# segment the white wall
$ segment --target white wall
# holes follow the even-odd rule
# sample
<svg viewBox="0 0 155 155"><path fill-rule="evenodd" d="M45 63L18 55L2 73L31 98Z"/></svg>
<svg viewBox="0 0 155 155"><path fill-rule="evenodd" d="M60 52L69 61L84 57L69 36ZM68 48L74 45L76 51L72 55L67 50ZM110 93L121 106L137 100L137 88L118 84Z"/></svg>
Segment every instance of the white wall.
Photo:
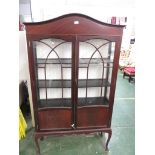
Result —
<svg viewBox="0 0 155 155"><path fill-rule="evenodd" d="M28 4L20 4L19 7L19 14L31 15L30 14L30 5Z"/></svg>
<svg viewBox="0 0 155 155"><path fill-rule="evenodd" d="M26 35L25 31L19 31L19 81L26 80L28 79L28 66L27 51L26 39Z"/></svg>
<svg viewBox="0 0 155 155"><path fill-rule="evenodd" d="M32 4L31 4L33 12L32 14L33 14L34 21L37 21L44 20L56 17L64 14L71 13L82 13L90 16L100 20L102 21L104 17L111 16L130 16L134 15L134 1L132 0L126 0L128 1L120 0L98 0L94 1L86 0L73 0L75 1L69 0L56 0L58 1L50 0L32 0Z"/></svg>
<svg viewBox="0 0 155 155"><path fill-rule="evenodd" d="M29 3L25 3L21 4L20 2L19 6L19 10L20 20L22 22L31 22L31 15L30 4Z"/></svg>
<svg viewBox="0 0 155 155"><path fill-rule="evenodd" d="M30 82L29 70L28 63L27 49L26 40L26 32L24 31L19 31L19 83L24 80L24 81L26 80L28 84L29 98L31 111L32 121L33 127L34 125L34 116L33 114L32 99L31 89Z"/></svg>
<svg viewBox="0 0 155 155"><path fill-rule="evenodd" d="M135 13L134 0L125 0L127 1L121 0L94 0L96 1L88 0L60 0L62 1L58 0L57 1L53 0L32 0L32 11L33 21L41 21L51 19L60 16L64 14L73 13L81 13L87 15L104 22L108 22L109 20L112 16L123 17L127 17L127 26L124 32L122 45L124 49L128 49L130 41L131 35L134 35L134 25L135 19L134 15Z"/></svg>

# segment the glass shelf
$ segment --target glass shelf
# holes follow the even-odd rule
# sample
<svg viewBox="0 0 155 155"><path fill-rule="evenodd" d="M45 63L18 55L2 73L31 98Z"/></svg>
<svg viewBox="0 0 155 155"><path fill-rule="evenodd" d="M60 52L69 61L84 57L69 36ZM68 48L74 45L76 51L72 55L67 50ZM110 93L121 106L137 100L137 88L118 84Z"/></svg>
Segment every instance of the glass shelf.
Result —
<svg viewBox="0 0 155 155"><path fill-rule="evenodd" d="M57 99L46 99L48 100L44 99L40 99L39 102L38 106L39 108L54 107L71 107L71 98L59 98Z"/></svg>
<svg viewBox="0 0 155 155"><path fill-rule="evenodd" d="M71 68L72 66L72 62L70 61L73 61L69 58L63 58L59 59L47 59L47 62L46 59L37 59L37 62L38 68L44 68L45 66L45 61L46 63L47 64L62 64L62 68ZM89 60L91 59L87 58L83 58L79 59L79 66L77 67L82 68L87 68L88 66ZM113 67L113 61L107 58L103 58L104 64L105 69L106 67L110 67L109 68ZM101 59L99 58L92 58L90 62L90 64L101 64L103 63Z"/></svg>

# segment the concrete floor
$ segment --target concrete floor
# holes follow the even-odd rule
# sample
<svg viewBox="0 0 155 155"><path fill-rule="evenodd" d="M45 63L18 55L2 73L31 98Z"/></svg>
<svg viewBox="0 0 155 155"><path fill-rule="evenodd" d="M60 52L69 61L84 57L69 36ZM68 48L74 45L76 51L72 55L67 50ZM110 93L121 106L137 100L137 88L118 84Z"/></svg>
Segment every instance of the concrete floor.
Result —
<svg viewBox="0 0 155 155"><path fill-rule="evenodd" d="M112 121L112 131L113 131L111 139L109 145L109 152L106 152L103 147L104 142L105 144L105 140L106 134L101 137L96 134L85 135L81 135L75 136L77 135L58 137L49 137L44 139L46 140L40 142L41 151L42 155L134 155L135 153L135 85L133 82L129 84L127 77L124 80L121 72L119 72L118 75L117 85L116 90L114 107ZM19 143L19 149L20 155L35 155L35 148L33 138L33 132L34 130L31 125L31 121L27 119L28 127L27 134L25 139L21 140Z"/></svg>

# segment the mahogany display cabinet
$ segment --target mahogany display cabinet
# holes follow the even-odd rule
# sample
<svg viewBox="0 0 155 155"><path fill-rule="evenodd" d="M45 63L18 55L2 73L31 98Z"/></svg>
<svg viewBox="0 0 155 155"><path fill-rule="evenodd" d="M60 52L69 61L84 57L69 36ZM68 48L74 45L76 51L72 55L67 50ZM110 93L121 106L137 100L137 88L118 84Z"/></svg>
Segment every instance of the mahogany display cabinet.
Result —
<svg viewBox="0 0 155 155"><path fill-rule="evenodd" d="M108 144L112 133L111 124L113 107L116 83L121 43L124 25L115 25L104 23L85 15L73 13L61 16L47 21L32 23L24 23L26 30L29 65L31 84L33 105L35 122L35 131L34 135L36 146L37 155L41 154L38 140L46 136L53 135L80 134L86 134L98 132L101 136L103 132L108 134L105 149L108 150Z"/></svg>

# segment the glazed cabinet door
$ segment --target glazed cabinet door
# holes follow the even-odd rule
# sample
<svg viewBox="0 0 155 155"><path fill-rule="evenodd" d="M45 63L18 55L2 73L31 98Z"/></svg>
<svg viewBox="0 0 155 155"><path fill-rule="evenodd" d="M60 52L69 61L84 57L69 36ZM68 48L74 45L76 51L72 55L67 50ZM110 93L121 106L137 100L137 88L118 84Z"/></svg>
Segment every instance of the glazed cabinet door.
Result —
<svg viewBox="0 0 155 155"><path fill-rule="evenodd" d="M76 124L77 128L84 128L107 127L109 122L109 98L111 86L112 71L113 65L114 55L115 43L111 41L95 36L86 36L84 37L79 37L78 40L79 45L78 62L77 68L78 70L78 74L77 78L78 78L77 84L78 88L77 95L78 96L77 101L77 107L76 112L77 110Z"/></svg>
<svg viewBox="0 0 155 155"><path fill-rule="evenodd" d="M72 110L73 106L72 95L72 52L73 44L71 39L67 40L59 36L60 39L53 37L46 39L42 39L33 41L33 50L35 66L36 83L37 100L38 122L38 126L39 130L58 130L71 129L71 124L73 124Z"/></svg>

